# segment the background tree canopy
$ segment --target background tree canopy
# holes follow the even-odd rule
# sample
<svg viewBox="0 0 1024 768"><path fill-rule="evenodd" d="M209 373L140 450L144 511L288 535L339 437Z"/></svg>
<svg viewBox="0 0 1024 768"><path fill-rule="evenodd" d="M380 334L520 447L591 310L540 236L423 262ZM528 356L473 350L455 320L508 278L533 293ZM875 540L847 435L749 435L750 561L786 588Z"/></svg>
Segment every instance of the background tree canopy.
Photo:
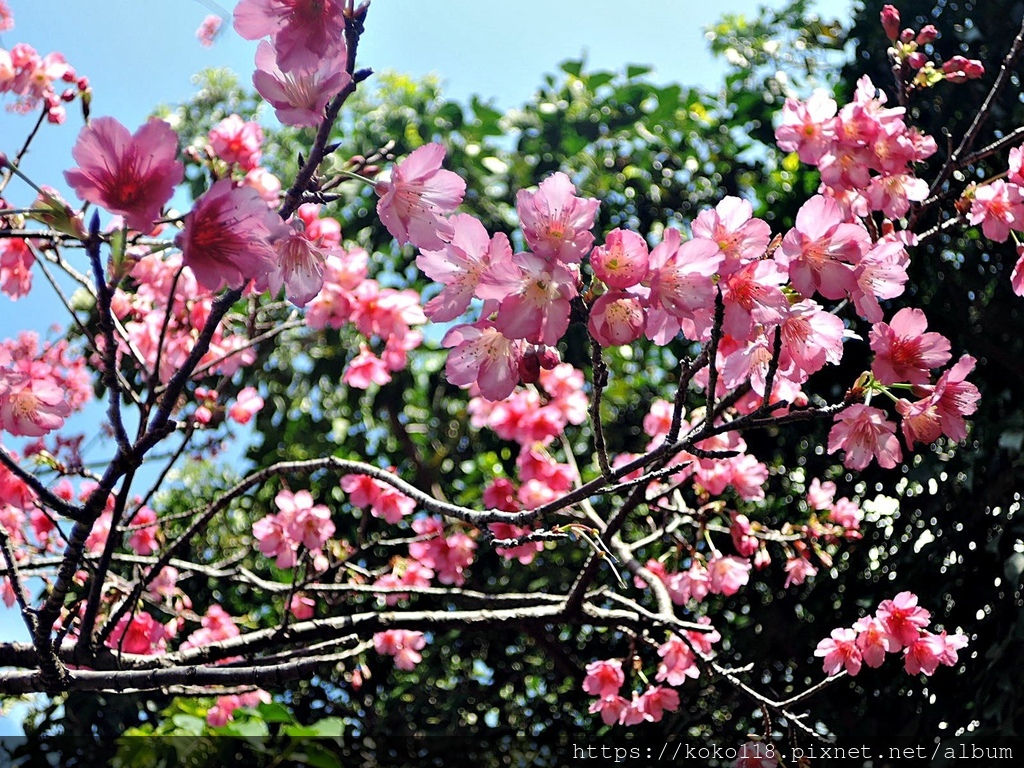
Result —
<svg viewBox="0 0 1024 768"><path fill-rule="evenodd" d="M916 592L939 623L973 636L959 668L925 679L873 668L839 681L811 701L812 720L843 743L924 744L966 729L1020 747L1024 532L1019 510L1024 480L1024 414L1014 394L1024 391L1024 332L1021 301L1008 288L1015 250L973 237L942 236L913 251L906 303L927 308L931 328L980 358L974 379L983 395L965 446L943 444L916 454L896 473L848 473L823 451L827 427L747 435L751 450L774 469L760 519L790 518L805 489L795 477L829 477L870 511L862 540L848 543L831 569L795 591L760 581L742 598L709 597L726 619L719 659L725 664L759 662L750 677L780 697L820 679L820 663L810 656L818 640L904 589ZM382 73L349 104L336 132L338 168L349 157L404 156L427 142L443 140L469 191L464 204L492 232L514 233L514 194L559 169L569 174L582 195L601 199L598 231L621 227L655 235L669 222L685 223L726 195L743 195L777 232L791 226L798 207L819 186L816 173L774 147L772 122L786 95L822 85L848 96L862 74L892 92L877 0L862 3L851 25L815 18L812 3L799 0L755 20L729 17L710 31L711 45L733 65L720 92L655 83L644 66L592 72L583 61L567 61L543 82L530 102L505 114L477 97L466 104L446 100L436 83ZM608 637L597 631L570 632L535 623L516 632L468 630L435 634L414 671L398 672L389 659L368 654L358 689L349 668L331 680L314 678L217 730L203 720L210 701L151 696L71 694L40 709L26 722L25 756L57 755L63 764L101 763L116 739L121 765L222 765L239 758L263 766L282 760L344 766L371 753L380 765L552 764L575 743L661 743L667 739L740 743L764 726L755 702L727 683L709 683L663 722L611 733L599 728L580 685L586 663L608 655ZM256 418L247 459L257 466L329 455L390 463L421 488L439 487L454 502L473 505L494 476L514 474L515 450L492 432L470 427L463 394L445 380L438 338L390 383L368 393L339 385L340 370L359 348L353 332L285 335L255 363L267 407ZM933 23L942 33L934 45L946 58L957 51L993 64L1008 50L1024 7L1019 0L972 2L906 0L900 5L905 27ZM608 351L618 375L605 392L612 451L640 451L647 439L640 424L666 373L689 352L685 341L629 354ZM373 190L344 188L331 211L344 226L344 237L373 253L372 275L386 286L423 291L429 283L415 268L412 248L398 248L374 212ZM269 565L254 549L250 524L268 510L281 485L273 480L210 528L194 558L206 562L238 560L263 573ZM473 568L486 581L504 580L508 591L566 591L587 550L568 547L546 549L530 567L511 568L484 545ZM912 103L913 121L940 141L935 163L945 160L944 125L953 143L964 133L995 74L993 65L985 79L962 86L939 85ZM198 97L173 110L196 138L229 113L253 116L259 104L228 72L205 72ZM378 561L389 554L366 537L367 513L348 505L334 479L312 477L312 495L351 515L335 515L336 537ZM194 575L188 584L197 614L217 602L235 616L279 614L284 606ZM188 509L191 496L231 485L233 470L217 462L190 465L160 502L164 510ZM980 136L979 146L1000 136L996 128L1024 124L1019 77L1016 73ZM294 174L300 134L289 128L268 134L265 156L277 158L282 179ZM579 325L561 355L580 369L591 365L585 332ZM848 355L831 376L834 396L865 366L866 356ZM350 611L375 598L348 594L329 610ZM199 738L216 734L264 737L251 743ZM978 169L978 180L998 173L1004 155ZM582 427L569 434L570 445L587 446L590 435ZM191 736L181 741L137 738L149 734ZM881 494L899 499L899 506L870 503ZM840 72L844 49L853 54Z"/></svg>

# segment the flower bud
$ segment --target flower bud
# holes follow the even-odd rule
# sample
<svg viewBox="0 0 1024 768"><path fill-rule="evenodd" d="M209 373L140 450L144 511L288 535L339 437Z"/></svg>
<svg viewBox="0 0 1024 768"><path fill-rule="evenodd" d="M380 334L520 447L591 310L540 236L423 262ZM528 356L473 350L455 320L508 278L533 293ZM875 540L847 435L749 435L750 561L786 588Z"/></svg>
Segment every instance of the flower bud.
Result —
<svg viewBox="0 0 1024 768"><path fill-rule="evenodd" d="M922 69L928 62L928 58L923 52L914 52L909 54L907 58L908 63L913 69L918 70Z"/></svg>
<svg viewBox="0 0 1024 768"><path fill-rule="evenodd" d="M917 35L916 40L917 45L922 46L932 42L938 37L938 31L933 25L929 24L922 28Z"/></svg>
<svg viewBox="0 0 1024 768"><path fill-rule="evenodd" d="M590 259L594 274L611 288L627 288L639 284L646 276L648 270L649 256L647 245L643 237L634 232L620 229L615 229L608 233L604 245L593 249Z"/></svg>
<svg viewBox="0 0 1024 768"><path fill-rule="evenodd" d="M893 5L885 5L881 12L881 23L886 35L891 41L895 41L899 34L901 20L899 12Z"/></svg>
<svg viewBox="0 0 1024 768"><path fill-rule="evenodd" d="M912 29L908 28L902 31L899 36L900 42L904 43L908 43L912 42L915 38L915 33Z"/></svg>

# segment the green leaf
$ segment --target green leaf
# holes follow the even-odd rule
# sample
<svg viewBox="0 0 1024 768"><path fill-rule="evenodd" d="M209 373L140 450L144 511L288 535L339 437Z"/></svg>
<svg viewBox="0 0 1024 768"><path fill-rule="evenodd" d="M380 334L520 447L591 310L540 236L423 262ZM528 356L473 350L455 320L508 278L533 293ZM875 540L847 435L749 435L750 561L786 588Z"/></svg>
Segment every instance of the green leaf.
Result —
<svg viewBox="0 0 1024 768"><path fill-rule="evenodd" d="M187 714L176 714L171 719L176 731L174 735L198 736L202 734L205 728L206 724L205 720L196 716Z"/></svg>
<svg viewBox="0 0 1024 768"><path fill-rule="evenodd" d="M626 72L627 79L634 79L652 72L652 67L645 65L627 65Z"/></svg>

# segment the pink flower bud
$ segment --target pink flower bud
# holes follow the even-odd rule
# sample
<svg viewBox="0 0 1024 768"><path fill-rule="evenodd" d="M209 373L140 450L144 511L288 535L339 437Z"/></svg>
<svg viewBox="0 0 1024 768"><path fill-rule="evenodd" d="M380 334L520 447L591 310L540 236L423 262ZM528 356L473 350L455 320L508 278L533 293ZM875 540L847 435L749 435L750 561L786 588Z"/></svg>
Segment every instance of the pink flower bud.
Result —
<svg viewBox="0 0 1024 768"><path fill-rule="evenodd" d="M647 274L649 259L647 244L639 234L630 231L615 229L607 234L605 245L595 248L591 254L591 265L596 276L610 287L622 289L639 284Z"/></svg>
<svg viewBox="0 0 1024 768"><path fill-rule="evenodd" d="M881 23L886 35L890 40L895 41L899 34L900 22L901 21L899 11L892 5L885 5L881 12Z"/></svg>
<svg viewBox="0 0 1024 768"><path fill-rule="evenodd" d="M518 362L518 371L521 381L526 384L535 383L539 380L539 375L541 367L539 357L535 348L524 353Z"/></svg>
<svg viewBox="0 0 1024 768"><path fill-rule="evenodd" d="M922 28L919 32L916 39L917 45L922 46L932 42L938 37L938 31L933 25L929 24Z"/></svg>
<svg viewBox="0 0 1024 768"><path fill-rule="evenodd" d="M923 52L916 52L909 54L907 59L910 66L916 70L922 69L928 63L928 58Z"/></svg>
<svg viewBox="0 0 1024 768"><path fill-rule="evenodd" d="M915 31L909 28L907 28L901 31L899 37L900 42L905 43L909 43L915 39Z"/></svg>

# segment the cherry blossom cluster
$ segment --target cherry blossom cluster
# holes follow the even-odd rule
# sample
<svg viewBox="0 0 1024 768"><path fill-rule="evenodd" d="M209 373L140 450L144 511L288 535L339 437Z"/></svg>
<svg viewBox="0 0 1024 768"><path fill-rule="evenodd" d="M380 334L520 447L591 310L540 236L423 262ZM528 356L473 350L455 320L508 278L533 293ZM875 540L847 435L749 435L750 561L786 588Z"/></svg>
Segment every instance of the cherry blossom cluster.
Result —
<svg viewBox="0 0 1024 768"><path fill-rule="evenodd" d="M32 287L32 268L35 258L29 241L16 238L0 240L0 290L13 300L17 300L29 294Z"/></svg>
<svg viewBox="0 0 1024 768"><path fill-rule="evenodd" d="M300 0L285 3L280 0L243 0L234 8L234 30L247 40L271 39L261 41L257 50L253 80L254 87L275 109L276 116L284 125L317 127L323 119L325 108L330 100L352 82L348 70L348 54L345 36L345 0Z"/></svg>
<svg viewBox="0 0 1024 768"><path fill-rule="evenodd" d="M958 662L958 650L968 645L968 638L959 632L948 636L945 631L935 634L927 630L931 614L919 605L917 596L905 590L891 600L882 601L874 615L861 618L850 628L833 629L831 637L820 641L813 655L823 658L823 668L826 674L835 675L843 668L851 675L858 675L864 663L873 668L881 667L887 653L897 653L902 651L905 671L909 674L933 675L939 665L952 666Z"/></svg>
<svg viewBox="0 0 1024 768"><path fill-rule="evenodd" d="M83 359L72 352L67 341L44 344L41 349L38 335L31 332L21 332L17 339L0 342L0 429L14 436L39 437L63 426L66 418L73 412L81 408L92 396L91 381Z"/></svg>
<svg viewBox="0 0 1024 768"><path fill-rule="evenodd" d="M953 83L980 78L984 73L984 67L980 61L956 55L936 66L922 49L938 37L938 31L931 23L916 31L910 28L900 29L901 19L898 9L891 5L885 5L880 15L883 28L892 45L888 52L900 81L907 81L910 88L926 88L944 80Z"/></svg>
<svg viewBox="0 0 1024 768"><path fill-rule="evenodd" d="M292 568L297 564L301 551L307 553L315 570L323 572L327 567L328 562L322 548L334 533L335 527L328 508L321 504L315 504L311 494L304 490L294 493L283 489L275 497L275 504L279 511L264 517L254 523L252 529L262 555L274 558L278 568Z"/></svg>
<svg viewBox="0 0 1024 768"><path fill-rule="evenodd" d="M42 57L32 46L25 43L18 43L9 50L0 47L0 94L12 93L17 99L7 108L20 113L27 113L37 108L40 104L44 104L48 123L62 124L67 116L64 104L90 91L87 77L79 76L61 53L54 51ZM14 28L14 18L8 6L0 7L0 33ZM62 87L60 83L74 87Z"/></svg>
<svg viewBox="0 0 1024 768"><path fill-rule="evenodd" d="M934 140L906 124L904 107L885 108L886 98L865 75L858 82L853 102L838 109L836 102L823 90L818 90L805 102L790 98L784 105L781 122L775 133L778 146L787 152L797 152L800 160L816 166L821 173L822 191L842 204L844 209L858 216L866 216L872 211L882 211L887 217L900 218L908 212L911 202L923 201L929 192L927 183L913 174L912 165L931 156L937 148Z"/></svg>
<svg viewBox="0 0 1024 768"><path fill-rule="evenodd" d="M700 674L697 658L708 659L713 653L713 645L722 639L717 630L705 631L686 631L683 636L670 633L667 640L656 648L660 659L654 681L668 685L648 685L642 693L635 689L629 699L620 694L626 679L620 659L599 660L591 663L586 668L587 674L582 685L585 692L596 697L588 709L592 713L599 713L605 725L618 724L628 726L644 722L659 722L666 711L676 711L680 703L679 693L674 689L683 685L689 679L697 679ZM640 679L646 680L640 673L642 663L639 657L634 657L634 669ZM701 616L700 623L710 625L708 618Z"/></svg>

